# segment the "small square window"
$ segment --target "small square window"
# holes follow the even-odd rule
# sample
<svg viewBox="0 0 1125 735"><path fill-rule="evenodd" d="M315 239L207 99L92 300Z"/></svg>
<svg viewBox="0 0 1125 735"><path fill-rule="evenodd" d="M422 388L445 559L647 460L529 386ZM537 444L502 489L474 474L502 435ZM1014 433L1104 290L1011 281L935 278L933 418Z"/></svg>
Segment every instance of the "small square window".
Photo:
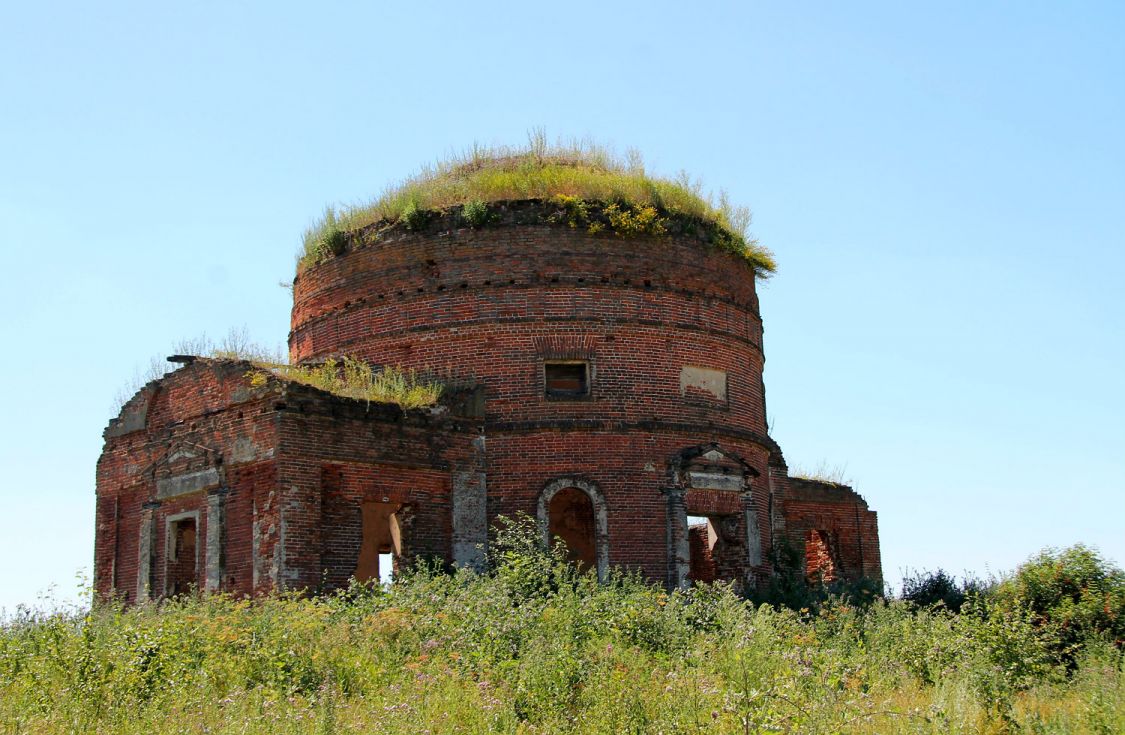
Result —
<svg viewBox="0 0 1125 735"><path fill-rule="evenodd" d="M544 364L545 386L545 392L548 397L570 398L581 397L589 395L589 363L578 361L568 362L548 362Z"/></svg>

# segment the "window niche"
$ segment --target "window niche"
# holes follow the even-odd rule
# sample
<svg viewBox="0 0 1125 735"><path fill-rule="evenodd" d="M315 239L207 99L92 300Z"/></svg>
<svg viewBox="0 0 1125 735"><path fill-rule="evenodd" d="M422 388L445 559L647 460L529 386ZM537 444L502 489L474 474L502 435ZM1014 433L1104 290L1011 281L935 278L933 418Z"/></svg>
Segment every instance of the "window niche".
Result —
<svg viewBox="0 0 1125 735"><path fill-rule="evenodd" d="M580 360L549 360L544 362L544 376L545 396L550 399L563 400L572 400L586 398L590 396L591 379L589 362Z"/></svg>

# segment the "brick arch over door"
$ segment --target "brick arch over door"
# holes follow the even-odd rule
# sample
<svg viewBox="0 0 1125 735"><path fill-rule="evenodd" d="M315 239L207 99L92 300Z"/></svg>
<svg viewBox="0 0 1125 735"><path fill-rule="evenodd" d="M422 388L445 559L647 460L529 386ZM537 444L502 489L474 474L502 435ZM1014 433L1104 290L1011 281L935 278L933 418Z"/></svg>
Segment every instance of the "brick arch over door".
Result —
<svg viewBox="0 0 1125 735"><path fill-rule="evenodd" d="M595 483L575 477L564 477L550 481L540 493L537 510L539 528L545 543L550 543L551 537L550 509L554 498L565 491L577 490L584 494L591 504L593 515L593 537L596 570L599 580L604 580L608 572L609 547L608 540L608 521L607 506L604 496Z"/></svg>

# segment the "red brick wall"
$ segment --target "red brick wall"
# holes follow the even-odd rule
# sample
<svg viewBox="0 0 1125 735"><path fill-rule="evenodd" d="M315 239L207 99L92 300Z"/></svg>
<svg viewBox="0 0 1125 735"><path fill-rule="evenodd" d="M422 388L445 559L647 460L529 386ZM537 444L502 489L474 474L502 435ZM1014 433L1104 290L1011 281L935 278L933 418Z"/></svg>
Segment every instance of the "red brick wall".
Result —
<svg viewBox="0 0 1125 735"><path fill-rule="evenodd" d="M660 581L667 579L667 500L662 492L671 458L684 448L712 441L751 459L762 473L775 446L765 435L760 317L751 267L691 237L633 238L589 234L563 226L506 224L473 231L445 220L418 234L401 230L384 241L303 271L295 282L290 355L295 362L348 353L376 363L400 365L458 378L475 378L485 385L489 514L535 513L539 495L546 484L560 477L583 477L597 484L607 501L611 564L635 568ZM559 400L544 396L542 361L553 358L588 360L591 366L591 396L580 400ZM727 372L726 401L681 391L681 370L688 365ZM754 496L763 542L762 558L768 558L768 500L764 485ZM745 563L731 558L727 572L744 571Z"/></svg>
<svg viewBox="0 0 1125 735"><path fill-rule="evenodd" d="M338 587L355 571L364 501L403 503L412 509L406 556L452 558L452 476L483 472L487 474L487 519L524 512L535 516L543 489L561 478L579 478L604 498L610 564L639 570L656 582L675 579L668 555L669 495L675 460L687 448L713 443L757 474L749 503L760 534L760 549L746 549L747 529L739 491L691 489L682 498L688 514L727 518L724 537L709 556L714 577L728 579L766 578L773 539L785 538L801 549L810 528L837 534L844 575L880 576L876 516L851 490L786 480L780 450L766 434L761 323L752 271L747 264L688 236L628 239L557 226L514 223L540 205L514 204L504 225L471 231L441 218L423 233L399 229L378 242L301 272L295 283L290 351L295 362L348 353L378 364L400 365L483 386L484 414L472 417L445 410L404 412L393 406L340 399L278 379L252 389L245 364L201 360L142 390L106 430L106 448L99 462L95 583L98 591L133 598L137 584L140 523L161 476L220 459L227 495L223 589L252 594L280 587L318 589ZM155 530L153 592L164 590L165 521L173 513L198 511L201 586L207 537L206 491L167 498L151 508ZM544 395L542 365L549 359L586 360L591 366L591 395L563 401ZM725 399L680 383L686 366L726 372Z"/></svg>
<svg viewBox="0 0 1125 735"><path fill-rule="evenodd" d="M339 400L304 390L299 405L292 400L280 420L281 482L287 492L287 586L316 588L342 586L355 571L360 527L360 510L363 500L400 503L410 506L412 520L407 549L410 558L429 557L450 560L451 521L450 472L470 465L470 436L444 420L430 421L416 411L404 416L398 407Z"/></svg>
<svg viewBox="0 0 1125 735"><path fill-rule="evenodd" d="M488 418L498 421L529 421L574 418L627 421L672 420L765 433L760 318L752 271L748 265L693 238L624 238L613 235L593 235L563 226L514 225L422 233L400 232L383 242L333 259L302 272L295 282L290 348L293 361L317 359L332 354L350 354L381 364L397 364L462 377L476 376L487 386ZM594 372L592 397L585 401L550 401L543 396L542 361L546 356L590 359ZM680 370L688 364L727 371L729 400L722 404L685 400L680 391Z"/></svg>
<svg viewBox="0 0 1125 735"><path fill-rule="evenodd" d="M835 554L834 572L837 576L849 579L864 577L882 579L878 533L877 514L869 509L865 500L849 487L835 484L789 477L784 502L784 515L788 541L806 565L811 555L816 563L823 562L816 556L826 551L809 544L810 532L821 531L829 541L829 550Z"/></svg>
<svg viewBox="0 0 1125 735"><path fill-rule="evenodd" d="M144 503L155 501L157 478L175 471L168 466L169 455L199 453L184 469L194 469L193 461L210 467L203 448L215 449L223 458L222 469L227 487L228 535L225 589L251 592L251 536L248 519L252 508L277 487L271 458L277 441L273 404L277 396L275 387L251 389L246 378L247 364L201 361L141 390L122 411L125 416L141 411L144 420L132 426L115 419L106 432L106 442L97 467L97 519L94 574L95 590L102 595L116 594L134 602L137 586L140 527ZM166 518L181 512L198 511L199 587L203 586L207 524L206 492L199 491L162 500L153 511L154 557L151 588L157 596L165 589Z"/></svg>
<svg viewBox="0 0 1125 735"><path fill-rule="evenodd" d="M769 454L753 441L717 433L675 433L646 430L622 430L611 425L608 429L539 430L488 437L490 517L500 514L511 516L521 511L534 516L540 492L550 481L562 477L580 477L597 485L608 504L609 564L639 570L653 580L664 582L669 572L667 564L667 497L660 490L668 484L666 473L671 457L686 447L714 441L750 462L763 473ZM765 485L754 485L754 501L764 545L768 543L768 494ZM686 498L689 514L714 512L698 493L689 491ZM769 573L765 564L754 570L759 577ZM745 537L745 523L739 522L739 532ZM731 510L738 514L740 507L735 500ZM761 556L768 560L768 545Z"/></svg>
<svg viewBox="0 0 1125 735"><path fill-rule="evenodd" d="M157 484L160 477L200 469L194 465L169 469L169 456L197 454L206 458L199 467L221 466L226 525L221 589L244 594L260 594L279 587L319 589L343 584L356 569L350 527L364 498L391 497L416 509L409 545L411 555L450 558L450 472L470 465L470 438L444 419L433 420L422 411L406 415L395 406L340 399L301 385L272 380L264 387L250 388L247 364L200 360L169 375L132 402L147 401L145 421L134 426L111 425L98 469L95 586L100 595L118 594L131 602L136 600L141 522L146 502L152 506L153 530L152 597L162 596L167 586L167 520L176 514L197 511L197 586L203 588L207 557L208 487L158 500Z"/></svg>
<svg viewBox="0 0 1125 735"><path fill-rule="evenodd" d="M691 565L690 577L692 581L704 583L714 582L718 577L715 562L709 542L709 529L706 524L689 526L689 538Z"/></svg>

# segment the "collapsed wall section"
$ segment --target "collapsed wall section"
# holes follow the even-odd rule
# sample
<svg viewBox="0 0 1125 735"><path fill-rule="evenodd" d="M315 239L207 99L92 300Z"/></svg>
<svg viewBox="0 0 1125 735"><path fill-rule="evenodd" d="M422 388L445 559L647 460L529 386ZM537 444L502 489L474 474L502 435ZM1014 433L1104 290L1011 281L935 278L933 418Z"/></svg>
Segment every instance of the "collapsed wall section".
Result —
<svg viewBox="0 0 1125 735"><path fill-rule="evenodd" d="M784 499L785 537L790 548L797 553L797 562L810 582L828 582L866 578L874 580L882 580L877 516L864 499L849 486L829 482L792 477L788 481Z"/></svg>
<svg viewBox="0 0 1125 735"><path fill-rule="evenodd" d="M467 490L458 482L463 475L479 472L471 420L451 416L445 407L405 412L393 405L341 399L316 391L291 390L279 421L280 481L285 492L289 522L287 548L292 560L286 567L283 582L287 588L333 589L346 585L352 576L362 581L378 578L388 563L399 569L423 557L445 562L472 561L454 553L453 538L455 530L465 534L465 524L475 524L483 529L470 537L474 544L484 544L483 497L476 517L467 512L453 514L455 493L462 501ZM477 490L484 492L483 481Z"/></svg>

